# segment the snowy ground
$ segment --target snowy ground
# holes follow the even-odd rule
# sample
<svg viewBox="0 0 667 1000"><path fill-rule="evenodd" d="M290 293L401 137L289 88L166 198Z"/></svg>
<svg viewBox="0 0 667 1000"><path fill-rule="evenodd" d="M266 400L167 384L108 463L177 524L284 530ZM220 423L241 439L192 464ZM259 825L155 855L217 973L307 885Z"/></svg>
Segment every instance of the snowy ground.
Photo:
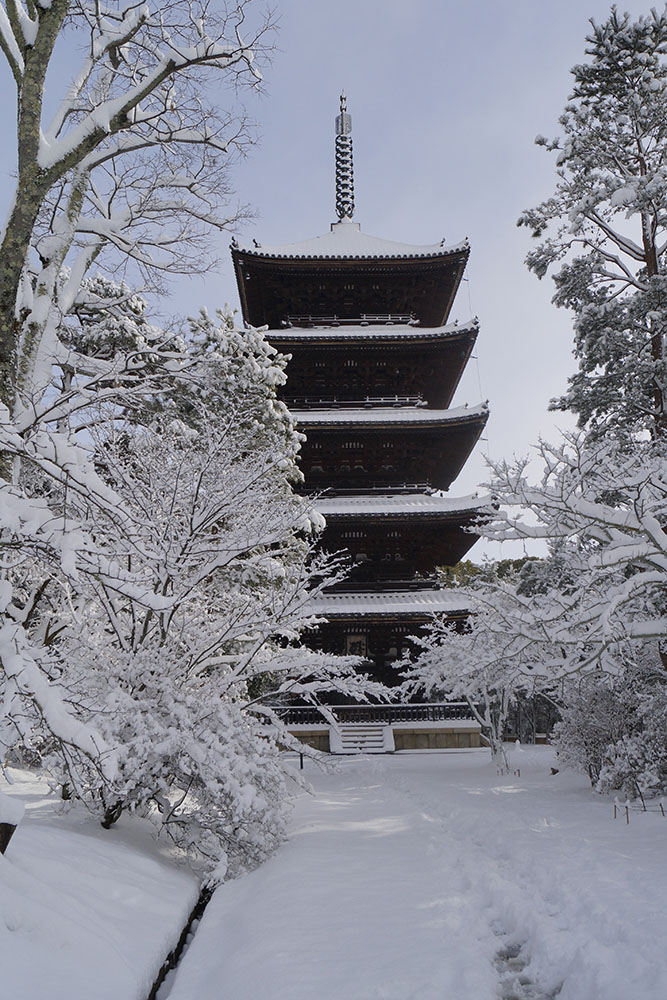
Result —
<svg viewBox="0 0 667 1000"><path fill-rule="evenodd" d="M250 875L218 889L170 987L169 1000L471 1000L557 997L561 1000L651 1000L667 997L665 930L667 911L667 821L657 811L614 820L612 803L593 795L585 779L569 774L550 775L551 755L547 748L527 748L511 757L521 776L498 776L485 752L410 754L343 761L336 775L311 774L317 795L298 800L290 840L272 860Z"/></svg>
<svg viewBox="0 0 667 1000"><path fill-rule="evenodd" d="M176 974L160 993L160 1000L389 1000L660 1000L667 995L667 952L664 945L667 910L667 822L658 811L613 819L613 804L592 794L585 779L569 774L550 775L551 753L544 747L512 752L512 765L521 775L498 775L484 751L397 754L393 756L342 759L335 774L309 773L316 795L298 798L290 841L264 867L218 889ZM196 879L161 855L142 823L124 821L107 833L80 812L58 817L55 803L33 779L17 783L13 791L27 803L27 813L0 865L0 996L21 1000L144 1000L166 953L172 948L197 895Z"/></svg>
<svg viewBox="0 0 667 1000"><path fill-rule="evenodd" d="M106 832L83 812L56 815L57 801L45 794L45 786L35 779L15 772L16 782L11 793L26 802L26 814L0 863L0 997L7 1000L145 1000L168 951L174 946L198 894L198 884L191 874L176 866L159 853L145 824L121 819L117 827Z"/></svg>

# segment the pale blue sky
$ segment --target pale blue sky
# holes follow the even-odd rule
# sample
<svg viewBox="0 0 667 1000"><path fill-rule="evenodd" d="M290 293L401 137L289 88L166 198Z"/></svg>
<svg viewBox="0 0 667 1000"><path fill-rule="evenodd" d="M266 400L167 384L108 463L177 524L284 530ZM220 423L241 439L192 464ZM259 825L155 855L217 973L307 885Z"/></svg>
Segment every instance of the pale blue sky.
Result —
<svg viewBox="0 0 667 1000"><path fill-rule="evenodd" d="M258 216L243 232L266 244L289 242L326 232L334 218L333 126L341 87L346 91L353 120L356 220L367 233L416 244L470 237L472 249L467 282L460 291L453 315L461 319L477 313L482 324L476 354L454 402L475 404L486 397L491 407L487 442L483 442L450 492L470 493L485 477L484 451L497 459L525 453L539 435L552 439L568 417L547 413L548 398L561 392L574 366L569 316L551 306L551 281L538 282L522 264L531 238L514 224L520 211L549 195L553 188L554 158L532 144L536 134L556 135L557 119L570 90L570 66L583 59L588 18L605 19L610 5L596 0L381 0L278 0L274 9L281 20L276 49L261 96L243 95L249 111L258 122L261 140L233 175L239 199L252 205ZM238 299L224 239L220 240L221 273L177 282L172 309L190 312ZM1 107L0 205L4 213L11 186L11 100ZM3 66L0 81L8 98L13 90L11 76ZM635 14L648 12L648 4L630 2L619 5Z"/></svg>

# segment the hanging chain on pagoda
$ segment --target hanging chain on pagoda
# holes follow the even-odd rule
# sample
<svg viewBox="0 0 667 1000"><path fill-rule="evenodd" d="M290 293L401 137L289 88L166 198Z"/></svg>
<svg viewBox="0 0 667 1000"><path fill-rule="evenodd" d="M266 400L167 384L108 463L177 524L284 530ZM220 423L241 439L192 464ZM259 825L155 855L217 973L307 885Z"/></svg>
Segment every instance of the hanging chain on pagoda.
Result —
<svg viewBox="0 0 667 1000"><path fill-rule="evenodd" d="M340 96L340 112L336 117L336 137L335 141L336 161L336 211L339 219L352 218L354 211L354 187L353 180L352 129L351 117L347 110L346 99L344 93Z"/></svg>

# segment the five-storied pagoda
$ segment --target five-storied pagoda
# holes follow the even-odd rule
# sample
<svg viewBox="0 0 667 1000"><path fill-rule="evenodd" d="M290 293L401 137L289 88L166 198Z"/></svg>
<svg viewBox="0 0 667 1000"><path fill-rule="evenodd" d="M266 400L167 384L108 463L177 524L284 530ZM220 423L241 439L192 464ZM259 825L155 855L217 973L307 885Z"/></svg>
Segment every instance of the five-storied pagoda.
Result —
<svg viewBox="0 0 667 1000"><path fill-rule="evenodd" d="M463 558L477 538L465 530L488 506L488 498L452 498L445 494L467 460L487 421L486 405L449 407L479 331L476 320L463 324L447 322L469 255L469 244L414 246L368 236L353 219L354 208L351 121L343 96L336 122L336 209L338 218L328 233L303 242L271 247L231 245L244 319L249 325L269 327L267 337L278 350L291 355L283 397L306 436L300 458L307 493L319 495L316 505L327 520L322 546L329 551L348 550L352 566L348 579L318 600L313 612L328 620L306 641L329 651L363 656L366 671L392 685L398 679L392 665L409 646L409 639L437 612L457 621L467 614L455 592L436 587L435 567L451 566ZM403 706L392 710L358 709L356 720L384 724L383 747L476 745L479 730L452 706ZM356 743L372 749L372 740L357 726ZM355 723L355 709L338 712L341 721ZM326 749L329 741L311 727L315 744Z"/></svg>

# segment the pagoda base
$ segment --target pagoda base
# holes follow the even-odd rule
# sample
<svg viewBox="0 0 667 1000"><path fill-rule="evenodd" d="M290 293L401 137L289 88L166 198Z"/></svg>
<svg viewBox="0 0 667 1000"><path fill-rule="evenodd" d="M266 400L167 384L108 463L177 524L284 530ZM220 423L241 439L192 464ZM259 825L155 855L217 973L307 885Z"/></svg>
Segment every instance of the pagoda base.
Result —
<svg viewBox="0 0 667 1000"><path fill-rule="evenodd" d="M328 723L313 707L292 707L283 711L290 733L303 743L323 752L336 754L379 753L415 750L463 750L482 747L481 727L473 718L467 705L463 703L432 704L363 705L327 706L337 724Z"/></svg>

